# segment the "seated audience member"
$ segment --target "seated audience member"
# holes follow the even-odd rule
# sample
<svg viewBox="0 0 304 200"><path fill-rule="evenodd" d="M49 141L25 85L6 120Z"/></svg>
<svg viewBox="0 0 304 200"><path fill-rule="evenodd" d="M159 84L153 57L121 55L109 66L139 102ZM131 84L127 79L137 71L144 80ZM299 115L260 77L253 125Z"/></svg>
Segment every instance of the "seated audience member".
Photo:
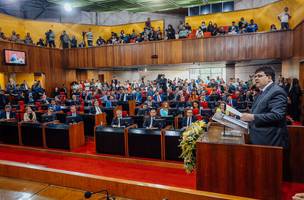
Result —
<svg viewBox="0 0 304 200"><path fill-rule="evenodd" d="M132 124L129 124L129 121L122 117L122 111L123 110L117 109L115 113L116 113L116 115L113 119L111 125L113 127L127 127Z"/></svg>
<svg viewBox="0 0 304 200"><path fill-rule="evenodd" d="M277 31L277 29L275 25L273 23L270 27L270 31Z"/></svg>
<svg viewBox="0 0 304 200"><path fill-rule="evenodd" d="M202 32L207 32L207 27L204 21L202 21L201 25L198 30L200 30Z"/></svg>
<svg viewBox="0 0 304 200"><path fill-rule="evenodd" d="M155 92L154 96L153 97L154 101L158 103L162 102L163 100L163 98L161 94L158 93L160 92Z"/></svg>
<svg viewBox="0 0 304 200"><path fill-rule="evenodd" d="M226 32L223 26L220 26L218 30L218 35L225 35L226 33Z"/></svg>
<svg viewBox="0 0 304 200"><path fill-rule="evenodd" d="M192 29L190 25L188 24L190 23L186 23L185 26L185 27L190 33L192 30Z"/></svg>
<svg viewBox="0 0 304 200"><path fill-rule="evenodd" d="M241 17L241 18L238 24L239 28L246 28L248 24L246 20L245 21L244 17Z"/></svg>
<svg viewBox="0 0 304 200"><path fill-rule="evenodd" d="M46 94L43 94L39 100L39 102L41 102L43 104L49 104L49 100L48 102Z"/></svg>
<svg viewBox="0 0 304 200"><path fill-rule="evenodd" d="M144 129L145 128L154 129L161 129L161 125L162 126L160 122L156 120L157 118L157 113L155 109L151 109L150 112L150 116L147 118L145 120L143 124Z"/></svg>
<svg viewBox="0 0 304 200"><path fill-rule="evenodd" d="M56 116L56 114L55 114L53 109L50 107L49 106L47 113L43 114L42 117L47 117L50 119L47 121L53 121L57 119Z"/></svg>
<svg viewBox="0 0 304 200"><path fill-rule="evenodd" d="M198 102L197 101L193 101L192 106L192 111L194 116L195 116L200 114L200 107Z"/></svg>
<svg viewBox="0 0 304 200"><path fill-rule="evenodd" d="M142 99L142 95L139 88L136 88L136 92L134 94L134 98L136 101L136 103L140 103L141 105Z"/></svg>
<svg viewBox="0 0 304 200"><path fill-rule="evenodd" d="M24 43L30 45L28 44L33 44L33 41L30 35L30 33L27 33L25 39L24 38Z"/></svg>
<svg viewBox="0 0 304 200"><path fill-rule="evenodd" d="M72 95L72 98L70 104L73 105L80 105L80 101L78 100L76 95Z"/></svg>
<svg viewBox="0 0 304 200"><path fill-rule="evenodd" d="M46 46L43 39L41 37L38 42L36 44L37 46L44 47Z"/></svg>
<svg viewBox="0 0 304 200"><path fill-rule="evenodd" d="M160 116L163 117L167 117L169 113L169 106L168 102L163 102L162 106L160 110Z"/></svg>
<svg viewBox="0 0 304 200"><path fill-rule="evenodd" d="M214 30L214 26L212 22L210 21L207 27L207 32L208 32L212 33Z"/></svg>
<svg viewBox="0 0 304 200"><path fill-rule="evenodd" d="M189 33L189 32L184 26L179 32L179 38L187 38L187 37Z"/></svg>
<svg viewBox="0 0 304 200"><path fill-rule="evenodd" d="M30 106L27 106L25 110L26 112L24 114L24 120L22 121L27 122L32 122L30 121L34 122L37 121L36 115L35 113Z"/></svg>
<svg viewBox="0 0 304 200"><path fill-rule="evenodd" d="M106 42L100 35L96 42L97 47L98 46L101 46L105 44Z"/></svg>
<svg viewBox="0 0 304 200"><path fill-rule="evenodd" d="M169 24L167 29L166 30L166 35L168 40L171 39L175 39L175 31L172 25L170 24Z"/></svg>
<svg viewBox="0 0 304 200"><path fill-rule="evenodd" d="M0 119L6 120L13 119L17 116L16 115L13 111L12 113L12 109L10 105L6 105L4 110L1 114L0 117Z"/></svg>
<svg viewBox="0 0 304 200"><path fill-rule="evenodd" d="M91 108L90 113L93 114L97 114L95 115L100 114L102 113L102 110L99 104L99 101L97 100L94 101L94 106Z"/></svg>
<svg viewBox="0 0 304 200"><path fill-rule="evenodd" d="M230 25L229 30L229 32L228 30L229 34L237 34L239 32L239 28L235 23L233 20L231 27Z"/></svg>
<svg viewBox="0 0 304 200"><path fill-rule="evenodd" d="M55 99L53 99L52 98L51 103L49 106L50 109L51 107L54 112L58 112L61 111L61 107L58 105L56 103Z"/></svg>
<svg viewBox="0 0 304 200"><path fill-rule="evenodd" d="M225 102L221 102L218 108L216 108L216 112L219 113L220 113L224 114L229 115L229 111L226 110L226 106Z"/></svg>
<svg viewBox="0 0 304 200"><path fill-rule="evenodd" d="M143 104L142 108L139 108L137 114L137 116L147 116L149 113L148 105L147 104Z"/></svg>
<svg viewBox="0 0 304 200"><path fill-rule="evenodd" d="M186 116L184 118L183 116L182 123L182 128L186 128L190 126L191 126L192 123L196 121L195 116L194 118L192 109L188 109L186 112Z"/></svg>
<svg viewBox="0 0 304 200"><path fill-rule="evenodd" d="M75 119L74 121L78 122L83 120L81 116L77 113L77 110L75 105L71 105L73 106L70 106L70 113L69 111L68 116L76 118Z"/></svg>
<svg viewBox="0 0 304 200"><path fill-rule="evenodd" d="M17 39L17 35L15 31L12 31L12 34L10 38L10 41L15 42L16 42L18 38Z"/></svg>
<svg viewBox="0 0 304 200"><path fill-rule="evenodd" d="M212 36L214 36L218 35L218 27L216 23L214 23L213 27L213 31L211 33Z"/></svg>
<svg viewBox="0 0 304 200"><path fill-rule="evenodd" d="M258 26L255 22L254 24L254 20L252 19L251 19L249 24L248 25L246 29L247 32L257 32L258 28Z"/></svg>

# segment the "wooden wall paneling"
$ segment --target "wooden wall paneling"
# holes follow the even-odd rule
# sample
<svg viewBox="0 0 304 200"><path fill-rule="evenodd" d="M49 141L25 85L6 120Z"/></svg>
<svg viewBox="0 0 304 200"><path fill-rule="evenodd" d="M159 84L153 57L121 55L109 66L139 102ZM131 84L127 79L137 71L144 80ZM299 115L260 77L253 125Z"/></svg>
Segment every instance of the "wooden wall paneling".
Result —
<svg viewBox="0 0 304 200"><path fill-rule="evenodd" d="M251 145L216 144L199 142L197 145L197 189L206 191L243 196L260 199L280 199L281 194L282 172L282 156L283 158L282 148Z"/></svg>
<svg viewBox="0 0 304 200"><path fill-rule="evenodd" d="M97 48L94 48L94 53L93 57L94 61L94 66L96 67L101 66L99 67L104 67L109 66L108 64L108 60L112 59L112 57L109 57L107 53L108 51L107 52L108 47L101 47Z"/></svg>
<svg viewBox="0 0 304 200"><path fill-rule="evenodd" d="M304 31L304 21L301 23L294 29L293 34L294 38L293 43L293 56L296 57L300 58L304 58L304 37L303 39Z"/></svg>
<svg viewBox="0 0 304 200"><path fill-rule="evenodd" d="M289 137L289 147L290 145L289 151L289 155L286 162L288 162L288 169L287 167L288 173L288 178L291 179L287 181L298 182L304 182L304 158L303 154L304 150L304 126L290 126L288 127Z"/></svg>
<svg viewBox="0 0 304 200"><path fill-rule="evenodd" d="M182 41L182 50L181 48L182 54L182 63L203 62L204 61L203 56L203 51L206 49L203 49L203 40L199 39L185 39L183 40Z"/></svg>

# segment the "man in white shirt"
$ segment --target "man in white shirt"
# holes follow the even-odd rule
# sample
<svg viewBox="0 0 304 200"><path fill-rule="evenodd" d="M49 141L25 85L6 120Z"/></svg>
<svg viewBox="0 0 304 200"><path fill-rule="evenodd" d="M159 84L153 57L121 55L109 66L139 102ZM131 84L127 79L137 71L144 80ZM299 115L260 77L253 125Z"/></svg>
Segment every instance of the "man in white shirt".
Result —
<svg viewBox="0 0 304 200"><path fill-rule="evenodd" d="M289 30L289 20L291 17L288 11L289 10L288 7L285 7L284 9L284 13L283 11L282 13L278 15L278 19L280 20L281 24L281 30Z"/></svg>

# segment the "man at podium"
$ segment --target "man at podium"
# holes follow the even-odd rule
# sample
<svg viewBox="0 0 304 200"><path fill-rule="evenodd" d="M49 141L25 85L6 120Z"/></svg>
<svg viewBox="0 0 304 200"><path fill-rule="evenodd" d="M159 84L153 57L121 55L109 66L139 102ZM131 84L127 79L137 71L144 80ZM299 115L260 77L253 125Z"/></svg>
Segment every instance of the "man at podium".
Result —
<svg viewBox="0 0 304 200"><path fill-rule="evenodd" d="M283 89L279 86L274 83L275 79L275 74L274 70L270 67L262 67L256 70L254 78L256 87L260 89L260 93L256 97L254 102L252 106L251 113L242 113L241 120L249 122L249 129L250 139L253 144L264 145L287 147L288 145L288 135L286 121L285 119L287 107L287 95Z"/></svg>

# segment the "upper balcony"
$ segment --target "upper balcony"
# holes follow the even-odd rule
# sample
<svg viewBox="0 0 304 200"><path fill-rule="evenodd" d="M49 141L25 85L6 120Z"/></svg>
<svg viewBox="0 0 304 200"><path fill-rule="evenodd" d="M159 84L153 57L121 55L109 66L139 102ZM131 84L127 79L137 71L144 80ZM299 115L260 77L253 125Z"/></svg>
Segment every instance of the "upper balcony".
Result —
<svg viewBox="0 0 304 200"><path fill-rule="evenodd" d="M203 62L234 61L238 61L264 59L286 59L293 56L293 31L279 31L277 32L266 32L252 33L237 35L229 35L198 39L185 39L161 41L137 43L135 44L126 44L87 48L68 49L64 50L64 66L71 69L80 68L103 68L128 66L149 65L178 64L184 63Z"/></svg>

